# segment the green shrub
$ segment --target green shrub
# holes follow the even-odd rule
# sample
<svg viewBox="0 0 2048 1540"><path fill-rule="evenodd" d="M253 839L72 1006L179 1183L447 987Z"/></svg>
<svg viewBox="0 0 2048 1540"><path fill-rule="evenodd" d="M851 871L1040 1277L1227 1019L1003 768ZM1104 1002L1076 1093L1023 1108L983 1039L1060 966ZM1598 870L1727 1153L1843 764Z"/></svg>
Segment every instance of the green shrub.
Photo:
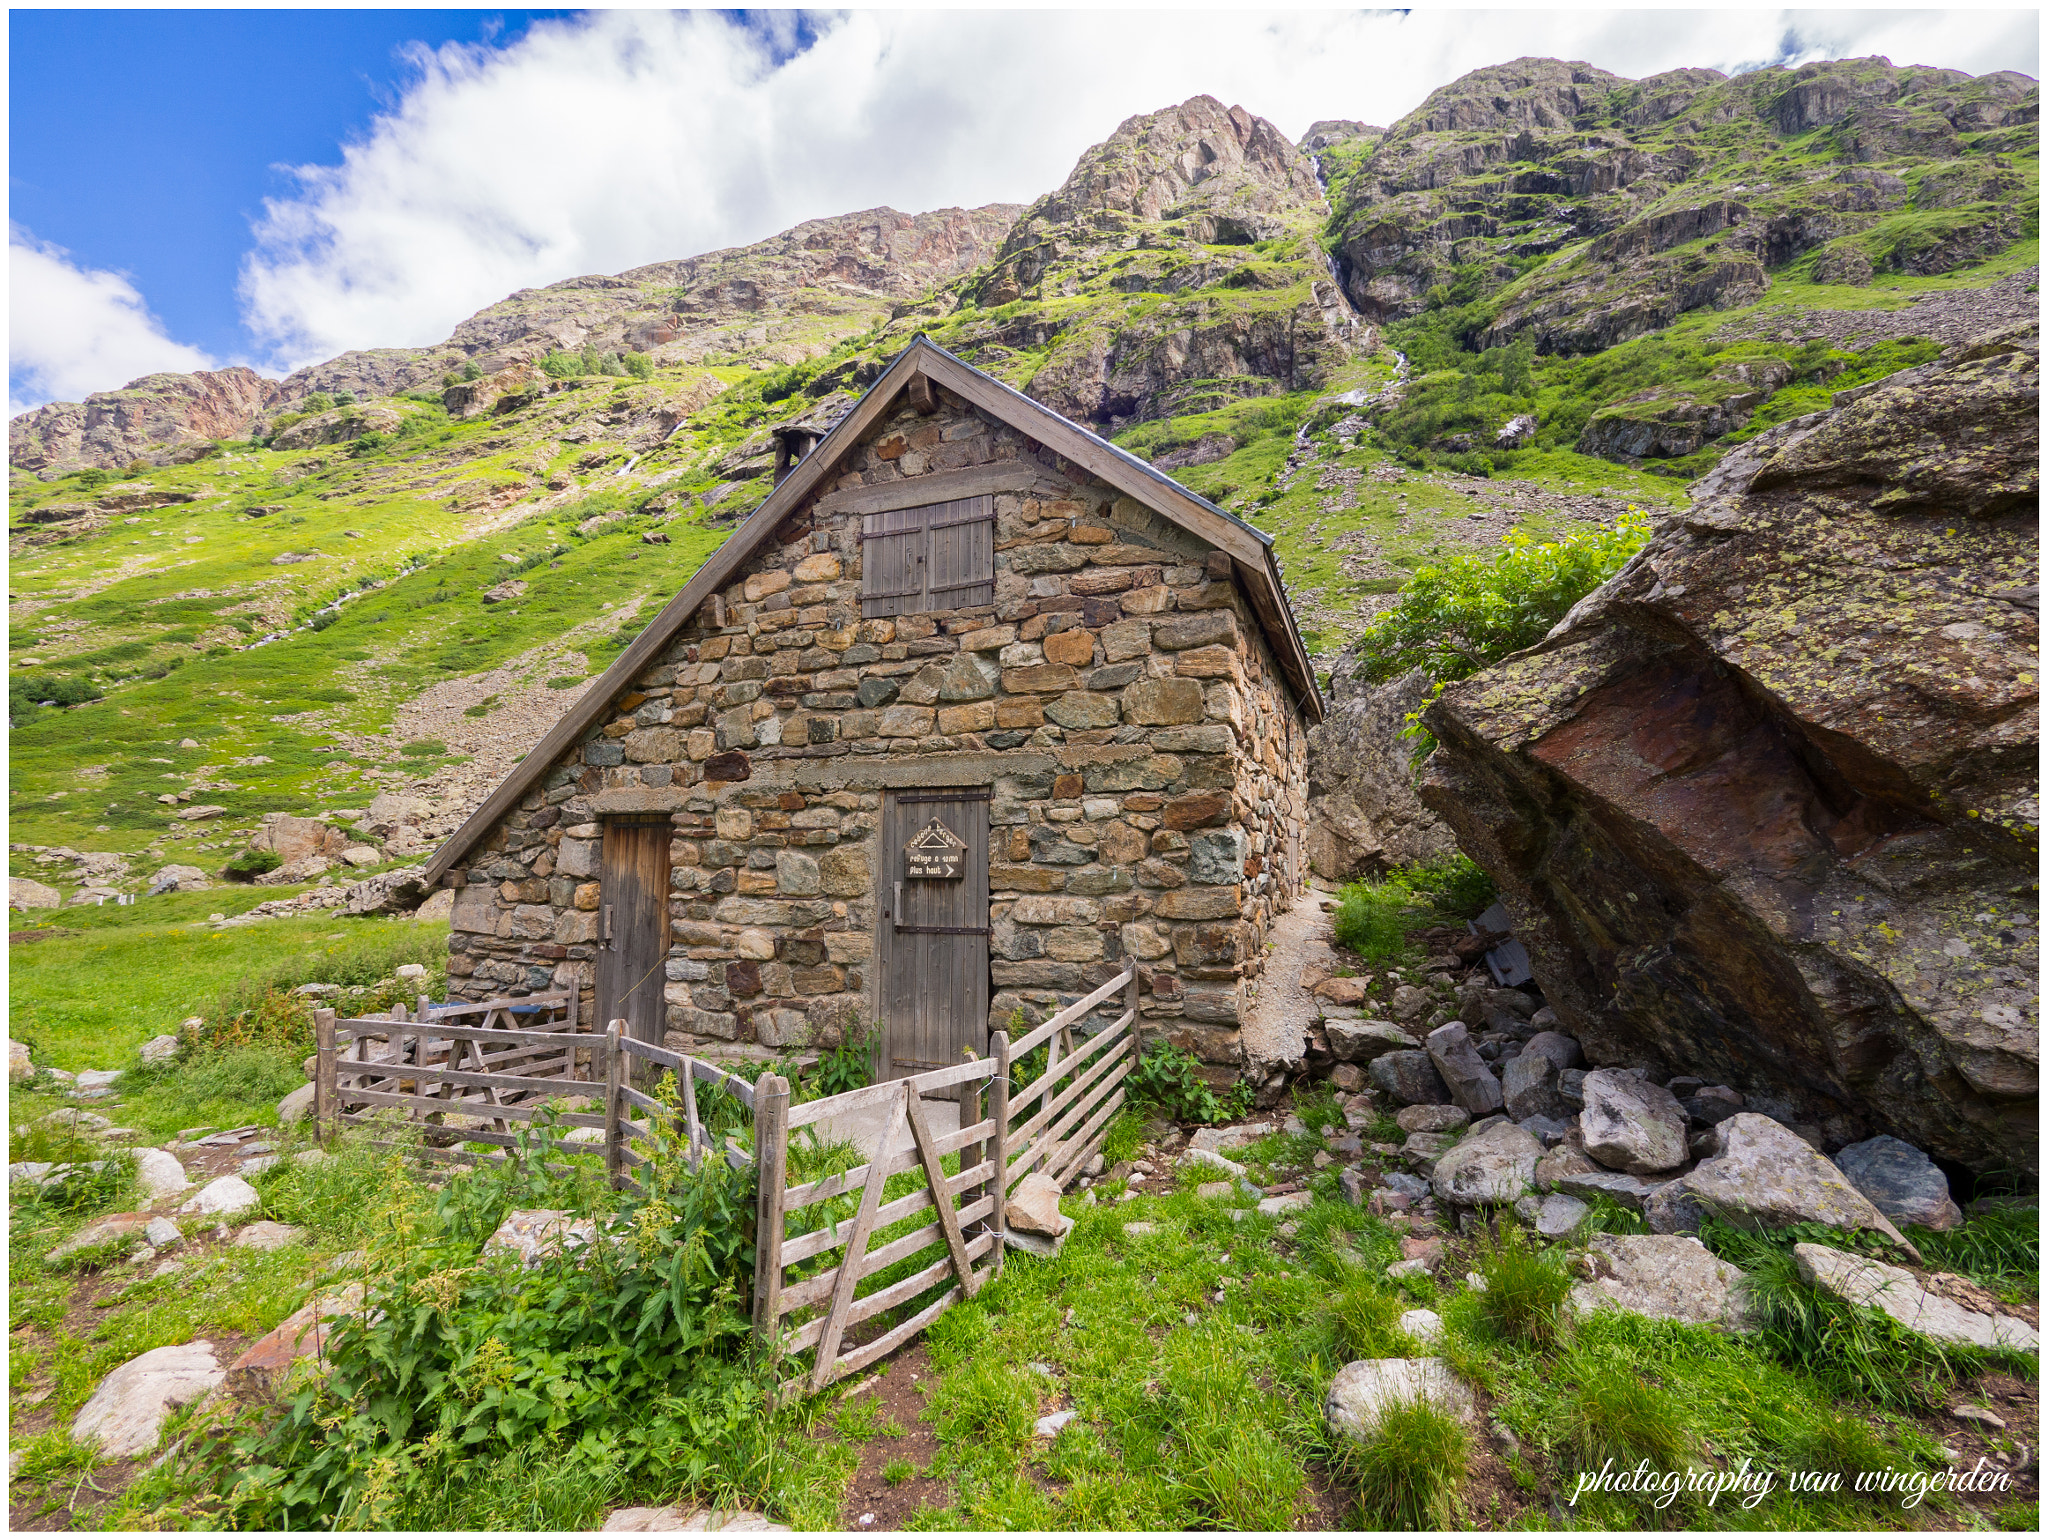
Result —
<svg viewBox="0 0 2048 1540"><path fill-rule="evenodd" d="M1471 1451L1469 1436L1458 1419L1426 1401L1416 1400L1385 1407L1371 1437L1346 1458L1357 1482L1363 1527L1400 1530L1441 1530L1453 1528L1455 1504Z"/></svg>
<svg viewBox="0 0 2048 1540"><path fill-rule="evenodd" d="M258 876L277 869L283 864L281 856L273 850L245 850L232 857L222 868L223 875L232 881L251 882Z"/></svg>
<svg viewBox="0 0 2048 1540"><path fill-rule="evenodd" d="M422 739L406 742L401 748L401 754L406 757L420 758L437 757L445 754L447 750L445 742L437 739Z"/></svg>
<svg viewBox="0 0 2048 1540"><path fill-rule="evenodd" d="M1379 883L1358 882L1346 885L1339 892L1339 905L1333 917L1333 933L1337 944L1376 964L1394 964L1410 958L1415 950L1406 941L1407 930L1424 918L1413 894L1398 879Z"/></svg>
<svg viewBox="0 0 2048 1540"><path fill-rule="evenodd" d="M33 719L40 705L73 706L102 698L103 691L88 679L74 676L46 675L21 675L9 681L9 720L11 726L20 726Z"/></svg>
<svg viewBox="0 0 2048 1540"><path fill-rule="evenodd" d="M408 1516L431 1510L476 1469L538 1447L549 1450L557 1479L588 1479L594 1470L658 1481L667 1493L703 1491L758 1462L766 1387L748 1363L752 1206L745 1179L718 1160L691 1174L672 1143L658 1138L651 1164L637 1170L645 1194L625 1194L594 1246L526 1268L509 1259L480 1263L478 1249L512 1208L610 1206L588 1178L543 1175L538 1154L556 1131L544 1115L505 1165L461 1173L439 1192L430 1222L421 1225L417 1189L394 1172L383 1193L367 1193L369 1309L337 1327L327 1344L328 1374L307 1384L269 1425L235 1432L221 1484L238 1528L417 1528Z"/></svg>
<svg viewBox="0 0 2048 1540"><path fill-rule="evenodd" d="M882 1040L879 1024L863 1024L857 1018L848 1027L841 1046L822 1052L805 1089L812 1098L821 1098L873 1084Z"/></svg>
<svg viewBox="0 0 2048 1540"><path fill-rule="evenodd" d="M332 410L336 405L336 399L326 392L316 391L303 398L300 404L303 415L315 415Z"/></svg>
<svg viewBox="0 0 2048 1540"><path fill-rule="evenodd" d="M654 372L654 362L651 356L643 352L632 352L623 355L622 362L627 373L638 378L650 378Z"/></svg>
<svg viewBox="0 0 2048 1540"><path fill-rule="evenodd" d="M1153 1108L1178 1122L1216 1123L1240 1114L1248 1108L1250 1089L1241 1083L1220 1099L1201 1075L1201 1063L1191 1052L1164 1040L1153 1043L1142 1055L1126 1080L1127 1096L1133 1105Z"/></svg>

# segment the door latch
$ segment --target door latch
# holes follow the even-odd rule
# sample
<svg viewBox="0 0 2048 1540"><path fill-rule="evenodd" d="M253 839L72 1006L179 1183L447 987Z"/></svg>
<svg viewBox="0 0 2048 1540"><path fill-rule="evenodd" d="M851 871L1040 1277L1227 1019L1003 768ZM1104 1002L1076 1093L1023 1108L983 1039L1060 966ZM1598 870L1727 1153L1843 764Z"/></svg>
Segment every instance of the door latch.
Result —
<svg viewBox="0 0 2048 1540"><path fill-rule="evenodd" d="M602 943L603 949L608 951L613 949L613 904L604 904L602 914Z"/></svg>

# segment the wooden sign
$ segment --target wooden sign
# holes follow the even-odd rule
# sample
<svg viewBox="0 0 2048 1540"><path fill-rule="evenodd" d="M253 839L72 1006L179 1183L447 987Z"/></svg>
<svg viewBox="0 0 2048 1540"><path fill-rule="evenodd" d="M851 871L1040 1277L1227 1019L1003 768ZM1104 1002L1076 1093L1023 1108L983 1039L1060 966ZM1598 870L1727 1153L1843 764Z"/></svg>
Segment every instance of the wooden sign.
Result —
<svg viewBox="0 0 2048 1540"><path fill-rule="evenodd" d="M934 818L905 845L906 878L929 880L960 880L964 875L966 843L943 825L938 818Z"/></svg>

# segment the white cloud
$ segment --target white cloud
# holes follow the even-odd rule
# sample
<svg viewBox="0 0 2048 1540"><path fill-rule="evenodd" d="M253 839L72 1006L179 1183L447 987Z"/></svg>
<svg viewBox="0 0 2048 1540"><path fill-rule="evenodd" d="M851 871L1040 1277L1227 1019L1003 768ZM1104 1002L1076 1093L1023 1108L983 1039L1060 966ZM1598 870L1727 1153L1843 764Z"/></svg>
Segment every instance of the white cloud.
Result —
<svg viewBox="0 0 2048 1540"><path fill-rule="evenodd" d="M9 226L9 412L10 416L52 400L80 400L91 391L111 389L149 373L213 368L216 364L206 353L170 338L132 283L121 273L82 267L63 248L40 241L19 226Z"/></svg>
<svg viewBox="0 0 2048 1540"><path fill-rule="evenodd" d="M413 83L331 166L297 167L298 195L268 204L242 278L247 320L260 343L287 366L316 361L348 348L437 342L467 314L515 289L755 241L803 220L887 203L904 210L1030 199L1060 182L1078 154L1126 118L1205 92L1242 104L1296 135L1322 116L1390 123L1463 71L1533 53L1583 60L1632 77L1690 64L1724 68L1881 52L1897 62L2037 72L2038 21L2034 11L1531 10L1499 11L852 12L813 17L816 42L788 57L786 12L768 22L782 46L719 13L617 11L537 24L509 46L420 49Z"/></svg>

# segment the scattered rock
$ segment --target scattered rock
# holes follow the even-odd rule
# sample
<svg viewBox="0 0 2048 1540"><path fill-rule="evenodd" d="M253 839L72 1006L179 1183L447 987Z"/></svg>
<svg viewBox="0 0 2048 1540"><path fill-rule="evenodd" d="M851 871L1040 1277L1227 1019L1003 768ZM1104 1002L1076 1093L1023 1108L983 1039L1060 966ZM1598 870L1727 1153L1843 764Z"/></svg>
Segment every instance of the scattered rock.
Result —
<svg viewBox="0 0 2048 1540"><path fill-rule="evenodd" d="M1450 1100L1476 1117L1499 1111L1504 1105L1501 1084L1482 1056L1463 1022L1451 1021L1430 1032L1427 1039L1427 1053L1450 1091Z"/></svg>
<svg viewBox="0 0 2048 1540"><path fill-rule="evenodd" d="M1034 1172L1024 1178L1010 1196L1005 1209L1005 1223L1008 1230L1025 1232L1050 1238L1061 1236L1071 1224L1060 1212L1061 1189L1058 1183L1042 1172Z"/></svg>
<svg viewBox="0 0 2048 1540"><path fill-rule="evenodd" d="M2003 1430L2006 1426L2006 1422L1987 1408L1971 1404L1961 1404L1950 1409L1950 1415L1960 1420L1973 1423L1995 1430Z"/></svg>
<svg viewBox="0 0 2048 1540"><path fill-rule="evenodd" d="M1128 1238L1138 1238L1158 1233L1162 1226L1154 1222L1133 1221L1125 1223L1122 1227L1122 1234Z"/></svg>
<svg viewBox="0 0 2048 1540"><path fill-rule="evenodd" d="M1838 1169L1791 1130L1758 1113L1739 1113L1720 1124L1721 1154L1698 1165L1685 1179L1690 1190L1719 1218L1744 1230L1773 1229L1808 1220L1849 1230L1873 1229L1887 1236L1916 1262L1920 1257L1889 1220L1849 1183Z"/></svg>
<svg viewBox="0 0 2048 1540"><path fill-rule="evenodd" d="M187 1190L191 1183L181 1163L166 1150L150 1148L135 1151L139 1181L153 1204Z"/></svg>
<svg viewBox="0 0 2048 1540"><path fill-rule="evenodd" d="M1709 1212L1682 1178L1656 1187L1643 1203L1642 1214L1652 1233L1663 1235L1696 1234L1702 1221Z"/></svg>
<svg viewBox="0 0 2048 1540"><path fill-rule="evenodd" d="M1571 1235L1590 1212L1588 1205L1578 1199L1554 1192L1548 1195L1532 1195L1519 1199L1515 1205L1516 1213L1534 1228L1539 1236L1552 1240L1559 1240Z"/></svg>
<svg viewBox="0 0 2048 1540"><path fill-rule="evenodd" d="M1922 1150L1888 1135L1883 1135L1840 1149L1834 1157L1834 1164L1879 1211L1896 1224L1912 1224L1939 1231L1953 1228L1961 1222L1961 1212L1950 1196L1947 1178Z"/></svg>
<svg viewBox="0 0 2048 1540"><path fill-rule="evenodd" d="M1402 1028L1390 1021L1330 1019L1323 1025L1333 1058L1346 1063L1369 1065L1387 1052L1420 1050L1422 1045Z"/></svg>
<svg viewBox="0 0 2048 1540"><path fill-rule="evenodd" d="M156 1063L169 1061L176 1058L179 1040L174 1034L160 1034L145 1041L138 1050L139 1059L144 1063Z"/></svg>
<svg viewBox="0 0 2048 1540"><path fill-rule="evenodd" d="M1442 1337L1443 1325L1440 1315L1426 1309L1414 1309L1404 1312L1399 1319L1399 1328L1425 1347L1434 1347Z"/></svg>
<svg viewBox="0 0 2048 1540"><path fill-rule="evenodd" d="M149 1224L149 1216L140 1214L117 1214L106 1216L83 1227L71 1237L44 1254L45 1264L53 1264L75 1254L116 1241L144 1234Z"/></svg>
<svg viewBox="0 0 2048 1540"><path fill-rule="evenodd" d="M71 1424L71 1436L79 1442L96 1441L102 1459L127 1459L147 1452L157 1445L164 1421L172 1410L205 1397L222 1383L224 1376L210 1342L199 1341L154 1349L122 1365L105 1378Z"/></svg>
<svg viewBox="0 0 2048 1540"><path fill-rule="evenodd" d="M309 1082L289 1093L276 1104L280 1126L291 1126L311 1116L314 1109L317 1087Z"/></svg>
<svg viewBox="0 0 2048 1540"><path fill-rule="evenodd" d="M1521 1123L1537 1118L1568 1120L1573 1116L1573 1108L1559 1090L1560 1067L1546 1054L1525 1049L1521 1054L1506 1063L1500 1074L1502 1097L1509 1116Z"/></svg>
<svg viewBox="0 0 2048 1540"><path fill-rule="evenodd" d="M792 1532L788 1526L775 1523L760 1514L745 1510L687 1509L680 1505L663 1507L636 1507L617 1510L608 1516L600 1532ZM873 1515L865 1515L872 1523Z"/></svg>
<svg viewBox="0 0 2048 1540"><path fill-rule="evenodd" d="M1234 1189L1229 1181L1217 1181L1198 1184L1195 1190L1197 1198L1205 1200L1218 1200L1230 1197Z"/></svg>
<svg viewBox="0 0 2048 1540"><path fill-rule="evenodd" d="M10 1039L8 1043L10 1082L25 1081L33 1078L34 1070L29 1050L26 1045Z"/></svg>
<svg viewBox="0 0 2048 1540"><path fill-rule="evenodd" d="M1325 1400L1325 1419L1334 1432L1363 1442L1371 1437L1385 1411L1395 1405L1425 1400L1448 1414L1468 1423L1477 1421L1477 1404L1471 1391L1440 1358L1426 1358L1363 1360L1347 1364L1336 1375Z"/></svg>
<svg viewBox="0 0 2048 1540"><path fill-rule="evenodd" d="M482 1249L481 1256L513 1255L522 1267L534 1268L549 1256L577 1251L594 1244L598 1224L593 1218L572 1219L566 1210L525 1210L510 1212Z"/></svg>
<svg viewBox="0 0 2048 1540"><path fill-rule="evenodd" d="M182 1233L174 1222L165 1217L160 1216L150 1219L143 1232L147 1244L159 1251L170 1249L183 1243Z"/></svg>
<svg viewBox="0 0 2048 1540"><path fill-rule="evenodd" d="M1711 1254L1697 1239L1688 1236L1595 1234L1585 1249L1595 1275L1571 1289L1570 1308L1582 1316L1604 1307L1617 1307L1650 1317L1745 1331L1753 1326L1745 1273Z"/></svg>
<svg viewBox="0 0 2048 1540"><path fill-rule="evenodd" d="M1418 1105L1406 1107L1395 1115L1394 1121L1405 1133L1458 1133L1471 1125L1471 1115L1464 1109L1453 1104L1437 1105Z"/></svg>
<svg viewBox="0 0 2048 1540"><path fill-rule="evenodd" d="M208 1183L199 1193L180 1208L179 1213L228 1219L257 1208L260 1204L260 1196L250 1184L238 1176L222 1176Z"/></svg>
<svg viewBox="0 0 2048 1540"><path fill-rule="evenodd" d="M1189 1162L1218 1170L1232 1178L1240 1178L1246 1175L1246 1168L1211 1150L1191 1148L1185 1154L1184 1159Z"/></svg>
<svg viewBox="0 0 2048 1540"><path fill-rule="evenodd" d="M240 1400L252 1402L270 1399L285 1387L295 1364L304 1360L321 1361L329 1331L328 1322L360 1311L365 1295L365 1285L356 1282L337 1289L316 1291L314 1298L238 1356L226 1373L226 1388Z"/></svg>
<svg viewBox="0 0 2048 1540"><path fill-rule="evenodd" d="M109 1090L120 1079L122 1071L117 1070L90 1070L77 1073L75 1084L79 1091Z"/></svg>
<svg viewBox="0 0 2048 1540"><path fill-rule="evenodd" d="M1660 1185L1638 1177L1598 1169L1582 1173L1560 1173L1553 1178L1552 1185L1555 1191L1589 1201L1596 1197L1604 1196L1632 1212L1641 1213L1650 1196Z"/></svg>
<svg viewBox="0 0 2048 1540"><path fill-rule="evenodd" d="M1079 1415L1071 1409L1064 1409L1039 1418L1034 1425L1034 1432L1037 1437L1050 1439L1056 1437L1060 1430Z"/></svg>
<svg viewBox="0 0 2048 1540"><path fill-rule="evenodd" d="M1439 1158L1430 1177L1435 1194L1444 1201L1466 1205L1512 1203L1530 1190L1543 1149L1536 1139L1514 1124L1504 1122L1471 1135Z"/></svg>
<svg viewBox="0 0 2048 1540"><path fill-rule="evenodd" d="M243 1227L236 1233L232 1242L233 1246L268 1252L278 1250L285 1246L302 1243L305 1235L302 1228L271 1221L260 1221Z"/></svg>
<svg viewBox="0 0 2048 1540"><path fill-rule="evenodd" d="M1452 1101L1452 1095L1427 1052L1418 1049L1384 1052L1371 1062L1367 1073L1375 1086L1401 1105L1442 1104Z"/></svg>
<svg viewBox="0 0 2048 1540"><path fill-rule="evenodd" d="M1305 1192L1300 1192L1259 1199L1256 1206L1259 1213L1271 1217L1306 1209L1313 1201L1311 1195Z"/></svg>
<svg viewBox="0 0 2048 1540"><path fill-rule="evenodd" d="M57 889L27 878L9 877L9 908L13 910L27 910L62 907L62 895Z"/></svg>
<svg viewBox="0 0 2048 1540"><path fill-rule="evenodd" d="M1582 1085L1583 1110L1579 1121L1587 1154L1601 1164L1636 1176L1668 1171L1683 1164L1688 1157L1686 1115L1675 1097L1664 1088L1620 1071L1598 1070L1588 1073Z"/></svg>
<svg viewBox="0 0 2048 1540"><path fill-rule="evenodd" d="M2034 1329L2013 1316L1973 1311L1923 1289L1910 1271L1815 1243L1797 1243L1792 1250L1802 1278L1815 1288L1849 1304L1878 1308L1906 1327L1940 1342L1988 1348L1996 1347L2039 1353L2039 1338Z"/></svg>

